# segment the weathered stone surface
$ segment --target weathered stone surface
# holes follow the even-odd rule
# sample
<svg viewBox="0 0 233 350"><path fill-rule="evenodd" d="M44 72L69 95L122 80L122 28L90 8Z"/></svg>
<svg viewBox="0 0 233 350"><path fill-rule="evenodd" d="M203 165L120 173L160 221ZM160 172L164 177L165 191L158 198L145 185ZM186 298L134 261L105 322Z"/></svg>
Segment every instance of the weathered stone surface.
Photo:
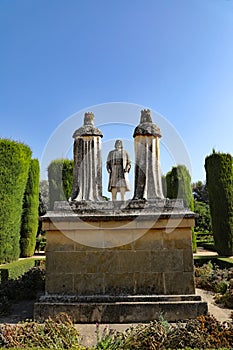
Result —
<svg viewBox="0 0 233 350"><path fill-rule="evenodd" d="M93 113L85 113L83 126L75 131L73 135L74 141L74 146L73 150L74 154L73 186L70 201L96 201L103 200L102 195L102 168L101 145L101 139L102 135L101 131L94 126L94 117Z"/></svg>
<svg viewBox="0 0 233 350"><path fill-rule="evenodd" d="M164 198L162 188L161 176L160 163L160 140L161 134L159 129L152 121L151 115L149 110L142 110L140 124L135 128L133 136L134 137L135 157L135 169L134 194L133 198L138 200L139 199L149 199Z"/></svg>
<svg viewBox="0 0 233 350"><path fill-rule="evenodd" d="M158 317L163 312L171 321L195 316L206 311L207 306L195 298L191 234L191 228L194 223L194 214L174 202L164 210L154 210L155 202L146 201L143 208L135 205L131 209L126 202L123 207L121 202L116 206L101 203L93 209L87 208L80 214L69 210L49 212L44 218L44 226L47 230L48 246L46 252L47 258L46 297L36 304L35 311L35 318L45 317L48 312L52 314L64 310L80 322L147 322ZM177 300L177 294L182 295Z"/></svg>
<svg viewBox="0 0 233 350"><path fill-rule="evenodd" d="M62 312L67 312L76 323L131 323L142 322L146 323L160 318L162 314L165 320L172 322L193 318L207 313L207 303L201 302L201 298L193 295L187 296L155 296L145 297L140 296L132 298L122 297L120 298L114 297L106 299L101 297L98 299L89 297L88 299L77 300L61 299L51 298L35 304L34 312L36 321L42 321L49 316L53 317Z"/></svg>

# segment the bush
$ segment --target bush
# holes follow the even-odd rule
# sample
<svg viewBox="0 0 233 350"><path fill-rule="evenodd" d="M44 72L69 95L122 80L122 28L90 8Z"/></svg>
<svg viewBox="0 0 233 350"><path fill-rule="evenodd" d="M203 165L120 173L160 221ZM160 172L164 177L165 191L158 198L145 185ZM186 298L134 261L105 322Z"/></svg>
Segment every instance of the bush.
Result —
<svg viewBox="0 0 233 350"><path fill-rule="evenodd" d="M72 190L73 180L73 160L59 159L61 160L55 160L51 162L48 168L49 193L49 201L50 209L52 210L54 206L54 201L62 201L67 200L70 196Z"/></svg>
<svg viewBox="0 0 233 350"><path fill-rule="evenodd" d="M195 281L196 287L211 291L216 293L215 298L217 303L222 303L225 307L233 308L233 268L227 269L221 269L217 266L213 266L211 262L207 262L209 263L204 265L200 267L195 267Z"/></svg>
<svg viewBox="0 0 233 350"><path fill-rule="evenodd" d="M34 322L24 322L19 324L13 325L4 325L0 326L0 345L6 348L14 347L22 348L33 347L37 348L62 349L68 349L85 350L86 348L80 344L80 338L79 334L77 330L70 319L66 314L60 314L54 320L49 317L43 324L41 324Z"/></svg>
<svg viewBox="0 0 233 350"><path fill-rule="evenodd" d="M7 281L5 280L12 279L16 279L22 275L31 268L38 264L39 261L39 263L43 260L39 259L32 258L30 259L25 259L16 261L0 266L0 282Z"/></svg>
<svg viewBox="0 0 233 350"><path fill-rule="evenodd" d="M218 153L214 151L210 156L206 157L205 162L207 185L209 196L210 209L215 247L219 255L229 256L233 255L233 158L230 154Z"/></svg>
<svg viewBox="0 0 233 350"><path fill-rule="evenodd" d="M31 152L30 148L24 144L9 140L4 139L0 139L0 202L1 206L0 217L0 263L8 262L19 259L20 253L20 247L19 243L22 211L23 197L27 181L29 166L30 166Z"/></svg>
<svg viewBox="0 0 233 350"><path fill-rule="evenodd" d="M40 169L39 167L39 163L37 159L32 159L30 165L27 183L24 195L23 204L23 209L21 225L20 242L21 257L29 257L33 255L35 250L36 242L36 238L38 227L38 218L39 196L39 173Z"/></svg>
<svg viewBox="0 0 233 350"><path fill-rule="evenodd" d="M13 280L12 279L4 282L0 284L0 314L6 314L10 309L12 302L17 302L23 300L31 300L36 299L38 293L44 293L45 285L45 270L40 267L34 267L29 270L22 276L17 279Z"/></svg>
<svg viewBox="0 0 233 350"><path fill-rule="evenodd" d="M163 320L150 322L150 324L146 325L140 324L135 327L131 327L123 332L118 332L111 330L108 331L104 330L102 336L98 338L96 349L123 350L162 349L160 350L171 349L218 349L222 347L230 348L233 343L233 325L230 323L219 323L214 317L209 315L206 316L202 315L193 320L188 320L172 325Z"/></svg>
<svg viewBox="0 0 233 350"><path fill-rule="evenodd" d="M195 232L202 232L207 233L209 234L212 230L211 224L211 220L209 204L202 202L195 201L194 204L194 212L198 214L198 215L195 219Z"/></svg>

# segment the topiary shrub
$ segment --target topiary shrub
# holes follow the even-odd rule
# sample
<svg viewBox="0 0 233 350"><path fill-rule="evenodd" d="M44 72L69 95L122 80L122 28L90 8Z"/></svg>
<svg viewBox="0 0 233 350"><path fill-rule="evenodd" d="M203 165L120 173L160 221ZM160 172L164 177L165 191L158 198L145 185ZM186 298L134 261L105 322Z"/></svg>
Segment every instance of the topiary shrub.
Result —
<svg viewBox="0 0 233 350"><path fill-rule="evenodd" d="M20 255L20 244L19 246L22 209L23 197L27 181L28 173L31 157L31 149L24 144L6 139L0 139L0 203L1 207L0 214L0 263L9 262L18 259Z"/></svg>
<svg viewBox="0 0 233 350"><path fill-rule="evenodd" d="M24 195L23 204L23 209L21 225L20 242L21 257L29 257L33 255L35 250L36 242L36 238L38 227L38 218L39 196L39 174L40 170L39 165L39 161L36 159L32 159L30 164L27 183Z"/></svg>
<svg viewBox="0 0 233 350"><path fill-rule="evenodd" d="M223 255L228 256L233 255L233 158L230 154L218 153L214 151L211 155L206 157L205 162L206 178L208 191L211 217L215 248L219 255Z"/></svg>
<svg viewBox="0 0 233 350"><path fill-rule="evenodd" d="M73 160L63 159L59 159L51 162L48 168L49 193L49 207L51 211L54 206L54 201L62 201L67 200L70 196L72 190L73 180Z"/></svg>

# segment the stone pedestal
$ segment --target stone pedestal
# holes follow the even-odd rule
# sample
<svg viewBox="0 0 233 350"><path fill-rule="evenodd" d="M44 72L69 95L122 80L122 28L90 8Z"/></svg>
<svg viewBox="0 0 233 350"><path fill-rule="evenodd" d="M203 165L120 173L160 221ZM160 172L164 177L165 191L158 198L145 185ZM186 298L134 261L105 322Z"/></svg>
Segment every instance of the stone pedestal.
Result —
<svg viewBox="0 0 233 350"><path fill-rule="evenodd" d="M162 314L165 319L172 321L194 317L207 312L207 304L202 302L195 294L191 232L191 228L194 224L194 215L182 207L182 202L176 201L157 200L144 202L105 202L76 204L73 211L65 204L57 205L57 210L49 213L43 219L43 226L47 233L46 262L46 293L35 306L35 319L41 320L62 311L68 312L76 322L106 322L110 323L147 322L157 318Z"/></svg>

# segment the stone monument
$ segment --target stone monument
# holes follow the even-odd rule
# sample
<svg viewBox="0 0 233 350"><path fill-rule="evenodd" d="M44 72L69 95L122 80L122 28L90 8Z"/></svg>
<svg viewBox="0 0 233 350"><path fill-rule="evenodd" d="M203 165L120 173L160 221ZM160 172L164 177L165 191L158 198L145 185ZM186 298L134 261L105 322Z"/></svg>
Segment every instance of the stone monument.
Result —
<svg viewBox="0 0 233 350"><path fill-rule="evenodd" d="M193 318L207 312L207 304L201 301L200 297L195 295L191 229L194 225L194 213L183 207L183 200L171 200L163 198L159 166L159 139L161 135L159 129L153 124L149 111L142 111L140 125L134 130L136 163L134 200L124 201L101 201L101 177L99 169L101 159L94 159L93 155L88 155L90 161L82 163L88 146L92 153L100 149L101 132L93 126L93 115L75 134L74 156L75 160L74 183L70 205L66 202L57 202L53 211L47 213L43 218L43 228L47 231L46 262L46 292L34 306L34 318L41 321L49 316L54 316L60 312L66 312L78 323L117 323L148 322L163 316L168 322ZM91 182L90 191L87 189L87 180Z"/></svg>
<svg viewBox="0 0 233 350"><path fill-rule="evenodd" d="M100 130L94 126L94 114L89 112L84 115L84 125L75 131L73 135L74 141L74 147L73 151L74 155L74 166L73 187L70 200L79 202L82 201L98 201L102 200L102 169L101 146L101 139L103 136Z"/></svg>
<svg viewBox="0 0 233 350"><path fill-rule="evenodd" d="M123 149L123 144L121 140L116 140L115 145L115 149L109 152L106 165L109 174L109 178L108 191L112 193L112 200L114 201L116 200L117 192L120 192L121 196L121 200L124 201L125 192L130 191L130 187L128 177L128 172L130 171L131 165L129 156L128 152Z"/></svg>
<svg viewBox="0 0 233 350"><path fill-rule="evenodd" d="M142 199L149 199L164 198L162 188L161 176L160 163L160 143L161 133L159 128L153 123L151 115L149 110L141 110L141 117L140 124L135 128L133 136L134 137L135 155L135 183L134 198L135 200Z"/></svg>

